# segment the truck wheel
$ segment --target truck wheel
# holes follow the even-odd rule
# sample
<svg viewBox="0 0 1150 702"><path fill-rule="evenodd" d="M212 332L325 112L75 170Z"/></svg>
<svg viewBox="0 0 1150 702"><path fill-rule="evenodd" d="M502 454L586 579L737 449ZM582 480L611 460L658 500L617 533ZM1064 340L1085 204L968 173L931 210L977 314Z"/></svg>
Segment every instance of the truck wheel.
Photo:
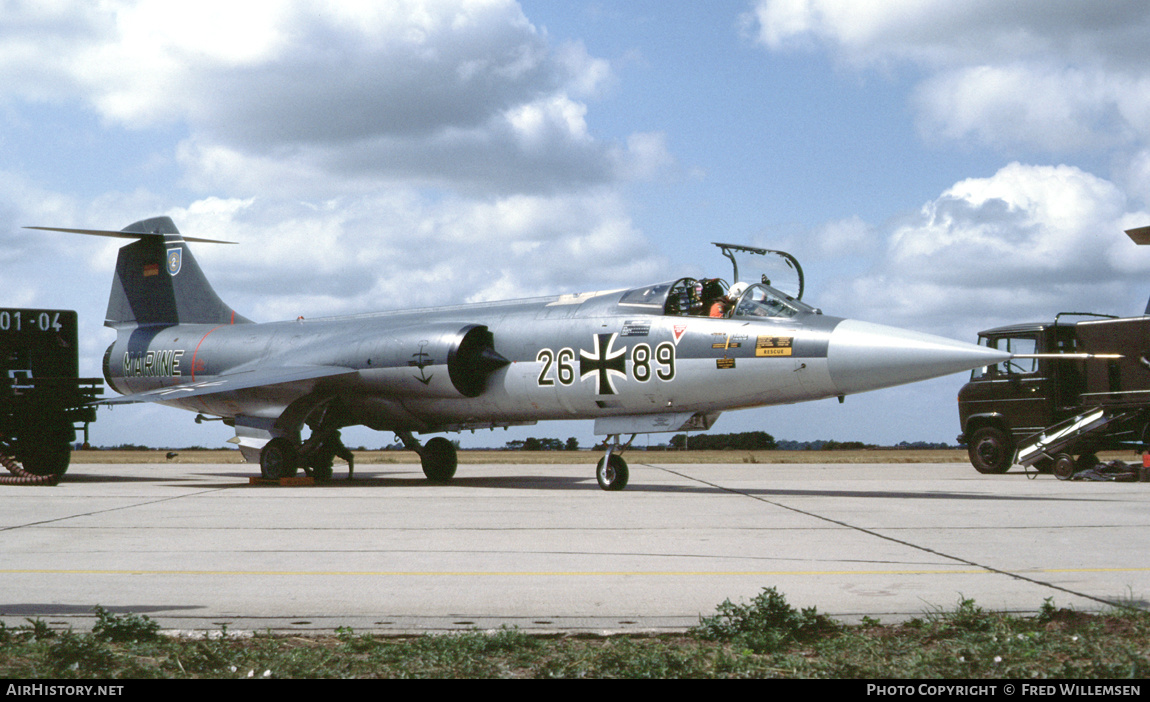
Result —
<svg viewBox="0 0 1150 702"><path fill-rule="evenodd" d="M1011 467L1013 459L1013 445L1009 437L999 428L991 426L979 429L975 432L968 446L968 453L971 463L978 472L985 474L1000 474L1005 472Z"/></svg>
<svg viewBox="0 0 1150 702"><path fill-rule="evenodd" d="M61 441L49 441L45 439L36 445L25 448L20 454L20 463L25 471L37 476L62 476L69 466L71 449L69 443Z"/></svg>
<svg viewBox="0 0 1150 702"><path fill-rule="evenodd" d="M15 458L19 461L26 472L39 476L47 476L51 475L62 476L70 464L71 442L76 436L72 425L66 422L44 418L36 420L37 426L22 433L16 442L15 451Z"/></svg>
<svg viewBox="0 0 1150 702"><path fill-rule="evenodd" d="M1054 462L1052 471L1056 478L1060 480L1068 480L1073 476L1076 471L1076 463L1074 459L1071 455L1064 453L1056 455Z"/></svg>

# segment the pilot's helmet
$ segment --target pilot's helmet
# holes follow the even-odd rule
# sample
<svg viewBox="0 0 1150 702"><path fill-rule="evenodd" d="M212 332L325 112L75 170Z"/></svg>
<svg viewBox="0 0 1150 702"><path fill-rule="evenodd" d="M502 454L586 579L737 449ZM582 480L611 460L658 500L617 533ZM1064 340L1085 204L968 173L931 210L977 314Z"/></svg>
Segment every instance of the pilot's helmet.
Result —
<svg viewBox="0 0 1150 702"><path fill-rule="evenodd" d="M687 291L691 307L699 307L702 303L703 286L699 281L695 281L693 285L689 287Z"/></svg>
<svg viewBox="0 0 1150 702"><path fill-rule="evenodd" d="M713 299L722 296L724 292L722 280L716 278L702 280L703 288L703 297L706 299Z"/></svg>
<svg viewBox="0 0 1150 702"><path fill-rule="evenodd" d="M745 282L735 282L728 291L727 297L732 300L737 300L749 286L749 284Z"/></svg>

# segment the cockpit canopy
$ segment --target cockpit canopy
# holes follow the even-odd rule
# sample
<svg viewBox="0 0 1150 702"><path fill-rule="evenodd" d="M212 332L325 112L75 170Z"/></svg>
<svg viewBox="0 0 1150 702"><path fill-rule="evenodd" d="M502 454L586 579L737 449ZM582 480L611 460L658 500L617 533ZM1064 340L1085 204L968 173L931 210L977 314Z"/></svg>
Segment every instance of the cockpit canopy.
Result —
<svg viewBox="0 0 1150 702"><path fill-rule="evenodd" d="M756 284L748 287L740 297L734 308L734 317L757 317L792 318L804 312L813 311L810 307L798 301L788 297L768 286L760 284Z"/></svg>
<svg viewBox="0 0 1150 702"><path fill-rule="evenodd" d="M629 290L621 296L618 304L624 307L643 308L647 311L672 316L712 316L730 318L762 319L766 318L789 319L802 314L818 314L819 311L769 286L762 284L748 285L734 301L727 297L731 287L722 279L695 279L690 277ZM722 314L713 314L717 302L721 308ZM741 283L736 290L745 286Z"/></svg>

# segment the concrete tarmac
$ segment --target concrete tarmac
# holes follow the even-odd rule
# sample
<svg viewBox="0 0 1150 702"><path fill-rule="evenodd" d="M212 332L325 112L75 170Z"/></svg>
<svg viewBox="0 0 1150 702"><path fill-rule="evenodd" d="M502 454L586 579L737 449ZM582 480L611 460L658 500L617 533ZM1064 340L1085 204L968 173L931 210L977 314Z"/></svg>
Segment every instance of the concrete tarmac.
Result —
<svg viewBox="0 0 1150 702"><path fill-rule="evenodd" d="M362 465L351 483L339 469L332 483L308 487L250 486L247 479L259 471L252 465L75 465L57 487L0 486L0 619L11 628L38 619L55 627L92 628L94 607L149 615L167 629L332 633L337 627L396 634L499 628L556 633L676 632L694 625L726 599L743 603L773 585L796 607L812 607L849 623L868 617L890 622L952 609L964 598L987 610L1034 614L1049 597L1055 606L1095 612L1112 603L1147 608L1150 595L1150 483L1061 482L1046 474L1030 480L1018 467L1006 475L982 476L967 464L660 465L652 456L631 452L631 484L623 492L601 492L588 465L463 465L450 485L429 485L416 465Z"/></svg>

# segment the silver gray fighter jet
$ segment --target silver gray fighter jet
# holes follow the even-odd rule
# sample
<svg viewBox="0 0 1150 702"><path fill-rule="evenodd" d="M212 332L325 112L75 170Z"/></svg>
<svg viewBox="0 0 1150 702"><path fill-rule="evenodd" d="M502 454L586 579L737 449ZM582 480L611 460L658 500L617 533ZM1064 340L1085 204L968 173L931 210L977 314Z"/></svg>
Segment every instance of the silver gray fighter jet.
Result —
<svg viewBox="0 0 1150 702"><path fill-rule="evenodd" d="M424 472L431 481L450 481L458 467L455 445L442 436L420 443L413 435L534 424L540 420L593 419L595 434L608 437L595 474L603 490L621 490L629 480L622 436L709 429L723 411L836 397L937 377L1007 360L1010 354L944 338L827 315L801 301L802 271L787 253L718 244L737 268L731 286L719 279L682 278L628 289L319 319L253 323L218 298L187 245L210 240L182 236L170 218L158 217L135 223L120 231L33 228L135 239L120 249L105 321L118 335L104 355L103 368L108 385L123 395L103 403L157 402L198 413L196 419L219 418L235 429L238 446L247 460L260 462L263 477L278 478L304 470L324 479L332 474L333 456L344 451L338 430L355 424L393 433L420 455ZM783 292L762 278L739 283L737 253L779 254L799 277L798 291Z"/></svg>

